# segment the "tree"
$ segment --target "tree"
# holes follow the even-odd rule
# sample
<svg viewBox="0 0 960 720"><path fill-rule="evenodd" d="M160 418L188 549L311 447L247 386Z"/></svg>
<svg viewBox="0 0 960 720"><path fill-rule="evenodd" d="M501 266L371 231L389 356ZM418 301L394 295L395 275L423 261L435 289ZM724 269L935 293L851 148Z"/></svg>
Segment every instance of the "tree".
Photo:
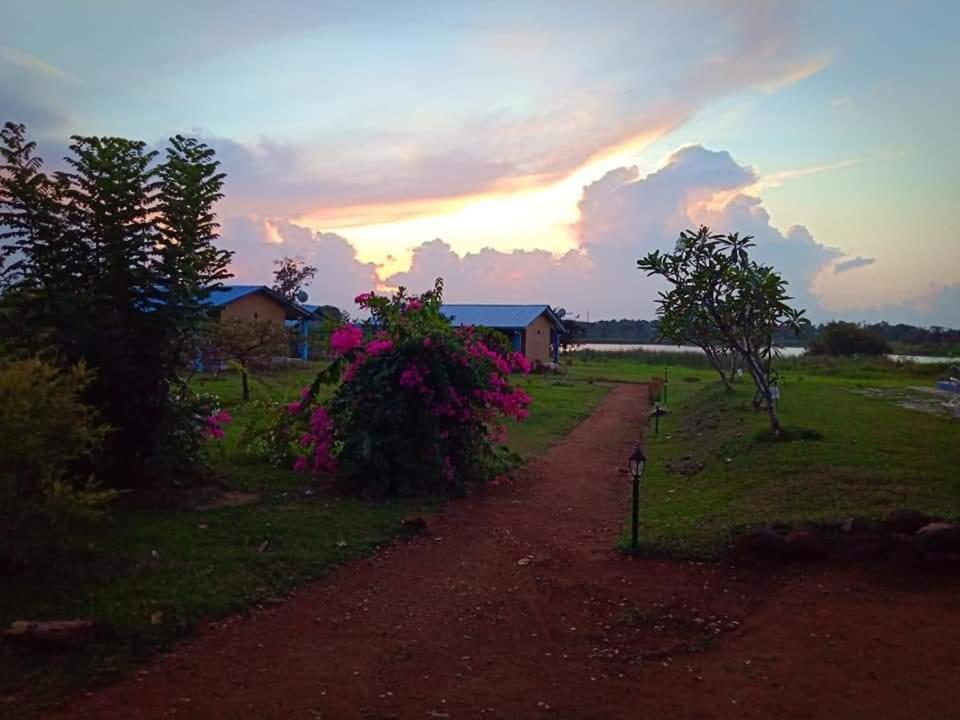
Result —
<svg viewBox="0 0 960 720"><path fill-rule="evenodd" d="M302 291L304 286L308 284L315 278L318 268L313 266L307 265L305 259L299 256L291 257L285 256L280 260L275 260L274 281L273 289L291 301L298 302L298 294Z"/></svg>
<svg viewBox="0 0 960 720"><path fill-rule="evenodd" d="M249 378L250 371L269 368L274 357L287 354L289 342L289 333L283 325L272 321L234 319L211 323L208 327L208 336L203 355L204 363L214 367L219 367L225 363L232 363L236 365L241 377L242 399L245 403L250 400Z"/></svg>
<svg viewBox="0 0 960 720"><path fill-rule="evenodd" d="M697 232L689 231L682 232L673 253L652 252L638 261L638 267L649 275L659 275L672 286L658 301L658 314L662 328L666 323L674 332L709 336L714 345L723 346L739 355L754 381L758 398L767 408L772 432L777 437L782 431L773 391L777 380L772 365L775 354L774 337L779 329L788 328L797 333L808 324L801 311L789 306L785 280L770 267L757 264L749 258L748 249L753 246L751 236L711 234L708 227L702 226Z"/></svg>
<svg viewBox="0 0 960 720"><path fill-rule="evenodd" d="M819 334L809 346L808 353L815 355L850 356L854 355L883 355L891 353L892 349L885 339L876 332L849 322L831 322L824 326Z"/></svg>
<svg viewBox="0 0 960 720"><path fill-rule="evenodd" d="M0 134L0 251L6 259L0 303L0 319L8 352L24 355L44 351L68 366L84 361L96 375L85 396L115 430L107 440L108 471L121 478L149 465L160 472L185 469L175 457L178 444L170 429L185 426L172 416L188 414L171 388L178 385L184 357L195 353L207 295L226 277L229 254L214 248L217 227L212 207L219 198L223 179L210 148L181 136L172 138L163 162L141 142L122 138L73 136L64 171L46 174L23 125L7 123Z"/></svg>

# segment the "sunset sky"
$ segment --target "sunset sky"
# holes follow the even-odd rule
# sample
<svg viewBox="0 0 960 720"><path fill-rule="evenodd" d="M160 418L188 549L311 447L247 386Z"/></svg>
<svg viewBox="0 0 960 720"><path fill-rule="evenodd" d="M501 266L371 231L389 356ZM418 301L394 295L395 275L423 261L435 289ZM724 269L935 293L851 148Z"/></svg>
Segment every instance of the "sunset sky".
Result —
<svg viewBox="0 0 960 720"><path fill-rule="evenodd" d="M345 306L360 291L404 285L422 291L441 275L453 302L544 302L593 319L616 317L653 318L657 284L635 269L635 260L653 248L670 248L681 230L700 224L757 236L757 257L783 270L798 301L816 321L834 317L960 326L960 145L956 139L960 101L960 4L949 2L523 2L325 2L321 0L167 0L161 3L120 0L6 0L0 32L0 120L24 121L54 167L71 134L123 135L158 145L175 132L194 134L215 147L229 176L220 210L224 245L235 250L236 282L269 282L274 257L300 254L320 267L309 301Z"/></svg>

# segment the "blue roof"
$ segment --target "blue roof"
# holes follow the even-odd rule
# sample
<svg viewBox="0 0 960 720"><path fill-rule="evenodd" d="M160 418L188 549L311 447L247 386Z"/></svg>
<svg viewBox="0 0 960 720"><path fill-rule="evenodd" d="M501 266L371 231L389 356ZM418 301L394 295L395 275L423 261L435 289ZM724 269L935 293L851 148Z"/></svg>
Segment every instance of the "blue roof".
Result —
<svg viewBox="0 0 960 720"><path fill-rule="evenodd" d="M442 314L450 318L453 324L457 326L466 326L471 325L502 329L519 329L526 328L540 316L547 313L548 318L557 328L563 330L562 322L548 305L514 305L492 304L442 304L441 309Z"/></svg>
<svg viewBox="0 0 960 720"><path fill-rule="evenodd" d="M292 302L269 287L262 285L236 285L234 286L225 286L210 293L207 303L216 308L221 308L246 296L257 293L263 293L287 307L288 311L288 320L292 314L295 319L312 317L313 313L308 309L298 303Z"/></svg>
<svg viewBox="0 0 960 720"><path fill-rule="evenodd" d="M225 286L218 290L211 292L209 296L209 304L218 307L222 307L247 295L255 293L265 288L265 286L259 285L237 285L235 286Z"/></svg>

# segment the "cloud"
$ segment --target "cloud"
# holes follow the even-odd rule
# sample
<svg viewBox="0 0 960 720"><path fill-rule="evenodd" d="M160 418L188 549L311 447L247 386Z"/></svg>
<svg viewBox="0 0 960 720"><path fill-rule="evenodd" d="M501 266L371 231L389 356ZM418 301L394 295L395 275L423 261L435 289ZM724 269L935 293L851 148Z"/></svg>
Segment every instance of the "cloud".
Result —
<svg viewBox="0 0 960 720"><path fill-rule="evenodd" d="M578 248L559 254L541 248L508 252L488 248L459 255L447 240L436 239L422 243L413 250L410 269L384 276L376 264L360 262L351 243L339 234L314 232L283 219L227 218L223 231L224 245L237 251L234 264L237 282L270 282L273 260L285 255L301 255L321 269L310 290L311 302L335 304L350 309L354 295L375 287L403 285L416 292L431 287L436 277L444 277L446 298L450 302L545 303L564 307L573 314L595 319L607 317L653 318L657 293L665 286L636 270L636 259L653 249L670 250L681 230L708 223L716 232L737 232L754 236L753 258L779 269L790 283L788 290L797 306L805 308L816 322L837 316L822 305L811 287L815 276L831 276L874 263L874 259L859 256L844 261L842 252L818 242L805 226L775 227L761 199L741 192L756 185L758 172L737 162L729 153L691 146L679 149L656 171L642 177L637 167L617 167L583 189L579 204L580 219L573 229ZM849 319L960 326L960 284L932 288L922 296L905 303L843 314Z"/></svg>
<svg viewBox="0 0 960 720"><path fill-rule="evenodd" d="M924 293L905 302L887 304L877 307L850 311L845 315L852 320L870 322L905 323L925 327L936 325L953 328L960 328L960 284L937 285L932 284Z"/></svg>
<svg viewBox="0 0 960 720"><path fill-rule="evenodd" d="M0 46L0 61L14 65L29 73L52 79L64 81L74 81L73 77L60 68L32 55L13 48Z"/></svg>
<svg viewBox="0 0 960 720"><path fill-rule="evenodd" d="M60 132L66 128L67 116L56 102L37 87L53 81L61 81L69 77L59 69L25 53L0 46L0 124L10 121L25 124L32 133L49 133Z"/></svg>
<svg viewBox="0 0 960 720"><path fill-rule="evenodd" d="M375 288L379 282L376 264L358 261L355 248L346 239L333 233L318 233L282 220L267 221L242 217L230 217L223 221L221 246L235 252L231 267L234 277L229 282L240 284L271 284L273 277L273 261L285 256L302 256L308 264L318 267L317 277L307 288L310 304L331 304L348 309L353 307L352 299L361 292Z"/></svg>
<svg viewBox="0 0 960 720"><path fill-rule="evenodd" d="M719 99L752 91L766 91L799 81L823 68L829 62L802 40L801 12L779 3L747 10L700 8L696 14L676 8L659 8L661 23L679 22L693 33L702 26L710 29L711 43L674 43L653 26L650 13L627 5L591 10L589 25L596 33L583 33L583 17L560 9L552 19L517 8L508 33L489 31L471 11L440 12L415 34L399 33L393 43L382 47L381 64L391 64L396 77L373 94L369 70L348 64L351 54L331 58L332 68L342 70L345 82L359 73L362 82L333 98L330 117L342 122L303 120L304 131L285 139L235 141L204 132L220 153L229 176L228 201L260 216L280 215L302 218L316 227L368 226L437 212L448 201L546 186L559 181L592 161L665 135ZM429 42L410 49L404 43L431 37L434 22L458 39L459 53L441 55ZM347 30L362 48L372 27L352 23ZM383 20L410 31L400 18L391 16ZM381 25L375 34L378 48L386 31Z"/></svg>
<svg viewBox="0 0 960 720"><path fill-rule="evenodd" d="M849 260L839 262L834 265L834 273L837 274L847 272L862 267L868 266L874 264L877 260L874 258L865 258L861 256L858 256Z"/></svg>
<svg viewBox="0 0 960 720"><path fill-rule="evenodd" d="M450 300L481 302L542 302L563 306L572 312L593 317L653 317L657 293L665 287L656 278L647 278L636 269L636 259L654 249L667 250L672 248L680 231L706 222L717 232L737 232L755 236L754 257L783 271L798 305L819 312L818 301L809 288L818 271L841 256L841 252L818 243L804 226L794 226L782 231L774 227L760 199L735 193L756 183L757 173L752 168L738 164L728 153L691 145L674 153L662 168L642 178L636 167L617 168L584 188L579 205L581 217L575 229L579 248L558 256L543 250L520 250L509 253L488 249L459 256L446 241L436 240L420 245L413 254L410 270L386 278L387 285L405 285L417 289L428 286L435 276L444 276ZM712 203L717 196L731 197L718 207Z"/></svg>

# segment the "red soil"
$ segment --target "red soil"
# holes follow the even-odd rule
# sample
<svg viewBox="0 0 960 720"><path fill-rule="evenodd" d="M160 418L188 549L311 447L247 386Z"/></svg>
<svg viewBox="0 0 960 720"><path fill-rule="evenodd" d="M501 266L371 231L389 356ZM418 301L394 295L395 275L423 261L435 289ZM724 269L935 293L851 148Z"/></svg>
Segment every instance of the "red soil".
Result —
<svg viewBox="0 0 960 720"><path fill-rule="evenodd" d="M793 569L771 574L711 564L629 560L612 550L626 514L629 483L621 470L646 417L646 390L641 386L618 386L589 420L515 479L451 507L429 522L432 535L397 545L370 560L343 567L276 608L222 622L157 659L138 675L79 699L52 715L57 718L570 718L960 718L960 582L836 567Z"/></svg>

